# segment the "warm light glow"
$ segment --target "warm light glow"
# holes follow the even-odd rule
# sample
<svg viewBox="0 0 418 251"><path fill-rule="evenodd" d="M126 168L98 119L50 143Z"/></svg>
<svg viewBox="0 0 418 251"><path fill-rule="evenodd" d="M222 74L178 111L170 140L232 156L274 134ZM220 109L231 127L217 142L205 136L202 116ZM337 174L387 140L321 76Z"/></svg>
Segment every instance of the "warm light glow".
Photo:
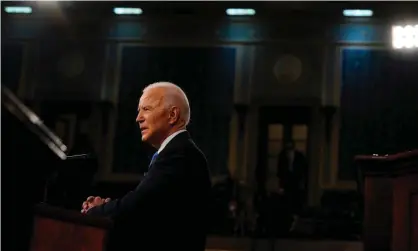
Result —
<svg viewBox="0 0 418 251"><path fill-rule="evenodd" d="M392 29L392 45L394 49L407 49L418 48L418 25L408 25L404 26L393 26Z"/></svg>
<svg viewBox="0 0 418 251"><path fill-rule="evenodd" d="M226 10L226 14L230 16L243 16L248 15L246 16L251 16L255 15L256 11L253 9L247 9L233 8L229 8Z"/></svg>

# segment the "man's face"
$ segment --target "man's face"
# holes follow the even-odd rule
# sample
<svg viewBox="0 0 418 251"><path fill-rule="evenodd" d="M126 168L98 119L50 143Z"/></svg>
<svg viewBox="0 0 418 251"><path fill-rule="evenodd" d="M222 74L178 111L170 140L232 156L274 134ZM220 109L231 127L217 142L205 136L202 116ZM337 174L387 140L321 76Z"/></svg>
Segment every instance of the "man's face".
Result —
<svg viewBox="0 0 418 251"><path fill-rule="evenodd" d="M141 97L139 102L138 109L138 114L136 118L136 122L138 123L141 131L142 137L142 141L149 143L155 147L159 147L164 140L168 135L170 128L169 119L169 115L167 110L164 106L163 94L163 90L158 88L154 88L146 91Z"/></svg>

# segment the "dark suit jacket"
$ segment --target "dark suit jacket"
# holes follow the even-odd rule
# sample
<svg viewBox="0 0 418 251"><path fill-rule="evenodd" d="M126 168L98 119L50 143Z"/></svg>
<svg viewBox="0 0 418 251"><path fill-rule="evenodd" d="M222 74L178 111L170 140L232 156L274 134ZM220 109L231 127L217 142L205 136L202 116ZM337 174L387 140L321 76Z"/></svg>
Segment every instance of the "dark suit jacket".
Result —
<svg viewBox="0 0 418 251"><path fill-rule="evenodd" d="M285 151L282 151L279 156L277 175L280 180L280 184L282 188L289 190L300 190L299 185L300 182L306 182L307 174L307 162L305 156L300 152L295 150L294 154L293 165L293 169L291 172L289 169L289 160L287 156Z"/></svg>
<svg viewBox="0 0 418 251"><path fill-rule="evenodd" d="M133 190L120 199L113 200L103 205L90 209L87 214L93 215L108 216L114 219L115 225L109 237L108 248L112 250L172 250L176 249L187 250L204 250L206 237L208 212L207 210L210 196L211 185L210 176L206 159L204 155L191 139L188 132L182 132L174 137L159 154L141 183Z"/></svg>

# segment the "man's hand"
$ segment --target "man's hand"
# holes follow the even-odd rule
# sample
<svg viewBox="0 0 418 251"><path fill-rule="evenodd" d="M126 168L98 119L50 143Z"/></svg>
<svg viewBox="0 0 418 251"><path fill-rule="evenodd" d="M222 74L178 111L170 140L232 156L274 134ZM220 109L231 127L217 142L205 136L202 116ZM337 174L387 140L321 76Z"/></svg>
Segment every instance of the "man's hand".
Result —
<svg viewBox="0 0 418 251"><path fill-rule="evenodd" d="M87 200L83 202L82 207L81 213L87 213L87 211L96 206L99 206L110 201L112 199L108 198L104 199L100 197L96 196L97 197L91 196L90 196L86 199Z"/></svg>

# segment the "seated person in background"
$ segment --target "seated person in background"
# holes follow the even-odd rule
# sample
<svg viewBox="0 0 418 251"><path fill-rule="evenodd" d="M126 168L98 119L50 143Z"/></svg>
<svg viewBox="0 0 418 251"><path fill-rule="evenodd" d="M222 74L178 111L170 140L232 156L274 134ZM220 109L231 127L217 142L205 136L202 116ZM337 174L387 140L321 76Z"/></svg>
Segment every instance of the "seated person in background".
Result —
<svg viewBox="0 0 418 251"><path fill-rule="evenodd" d="M305 198L307 177L307 162L306 158L302 152L295 150L295 146L293 141L287 141L284 146L284 149L279 155L277 174L279 181L280 192L284 196L284 200L293 216L294 220L290 230L293 230L297 222L300 213L302 209Z"/></svg>
<svg viewBox="0 0 418 251"><path fill-rule="evenodd" d="M145 88L139 102L136 121L139 125L142 135L142 140L154 146L157 150L150 163L148 173L137 187L120 199L112 200L105 200L99 197L91 197L83 203L83 212L92 215L112 217L115 224L107 247L112 250L172 250L176 249L187 250L205 250L205 246L208 214L207 210L209 202L211 186L210 174L205 156L192 140L186 129L190 119L190 110L188 100L184 92L177 86L171 83L160 82L152 84Z"/></svg>

